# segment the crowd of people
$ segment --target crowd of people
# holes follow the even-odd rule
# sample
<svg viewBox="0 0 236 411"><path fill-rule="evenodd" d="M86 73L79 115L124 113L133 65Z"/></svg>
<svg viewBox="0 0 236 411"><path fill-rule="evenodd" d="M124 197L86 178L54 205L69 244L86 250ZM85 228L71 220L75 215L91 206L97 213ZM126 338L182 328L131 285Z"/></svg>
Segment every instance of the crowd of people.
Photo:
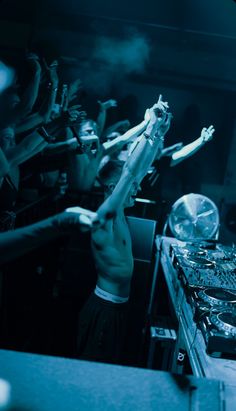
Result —
<svg viewBox="0 0 236 411"><path fill-rule="evenodd" d="M83 86L79 78L74 78L67 84L60 82L60 69L57 59L49 63L30 52L25 58L31 78L25 87L18 83L17 74L13 77L11 84L1 88L0 95L0 263L5 264L59 237L67 236L76 231L91 233L91 250L96 268L97 278L96 286L79 314L77 336L76 357L89 360L118 363L122 363L128 324L127 314L133 269L132 243L126 219L125 209L134 206L136 196L142 182L147 175L151 182L155 181L163 168L162 162L173 167L194 153L212 139L214 127L203 128L198 139L187 145L179 143L169 147L164 146L165 137L171 125L172 115L168 104L160 94L156 103L147 108L140 123L131 127L129 120L125 119L107 127L106 122L108 110L117 106L117 100L98 101L98 114L96 120L89 118L81 105L80 96ZM23 183L27 172L37 178L39 190L52 196L52 201L59 198L60 207L54 214L22 226L17 222L17 211ZM105 196L94 204L91 200L91 195L98 190Z"/></svg>

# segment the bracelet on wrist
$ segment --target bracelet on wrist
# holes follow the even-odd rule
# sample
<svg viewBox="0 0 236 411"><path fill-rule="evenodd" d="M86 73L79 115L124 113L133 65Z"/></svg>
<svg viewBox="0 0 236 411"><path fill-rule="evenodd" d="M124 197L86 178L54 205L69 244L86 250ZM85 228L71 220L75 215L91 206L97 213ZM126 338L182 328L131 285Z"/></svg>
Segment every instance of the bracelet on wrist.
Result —
<svg viewBox="0 0 236 411"><path fill-rule="evenodd" d="M158 139L158 141L162 141L163 143L164 139L164 135L162 133L162 135L157 132L156 134L152 135L151 135L146 132L143 133L144 136L148 141L150 145L154 145L154 144Z"/></svg>
<svg viewBox="0 0 236 411"><path fill-rule="evenodd" d="M149 139L151 137L148 133L144 132L143 134L146 139Z"/></svg>
<svg viewBox="0 0 236 411"><path fill-rule="evenodd" d="M158 134L159 139L162 141L164 141L164 135L162 134L163 135L159 134L161 135Z"/></svg>

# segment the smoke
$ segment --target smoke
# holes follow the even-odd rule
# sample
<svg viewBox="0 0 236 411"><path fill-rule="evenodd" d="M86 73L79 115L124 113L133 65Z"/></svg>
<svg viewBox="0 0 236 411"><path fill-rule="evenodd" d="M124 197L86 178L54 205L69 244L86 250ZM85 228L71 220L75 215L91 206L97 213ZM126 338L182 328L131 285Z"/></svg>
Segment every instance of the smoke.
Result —
<svg viewBox="0 0 236 411"><path fill-rule="evenodd" d="M86 88L97 92L101 94L106 94L111 89L112 85L116 85L126 77L133 73L143 73L149 60L150 52L150 45L146 37L139 33L133 31L128 33L125 39L116 39L104 36L96 38L95 44L88 61L84 62L82 66L82 79Z"/></svg>
<svg viewBox="0 0 236 411"><path fill-rule="evenodd" d="M145 71L149 59L151 48L148 38L142 33L133 28L122 27L117 38L117 30L116 26L112 36L112 28L94 26L90 23L88 27L90 31L81 38L81 34L74 32L68 32L52 29L48 29L34 38L34 48L37 53L45 58L49 62L61 55L60 63L63 81L67 82L80 77L84 86L85 90L98 94L102 97L106 95L126 77L133 73L141 74ZM106 32L104 35L104 28Z"/></svg>
<svg viewBox="0 0 236 411"><path fill-rule="evenodd" d="M148 43L145 37L137 33L133 33L131 37L124 40L116 40L104 37L98 38L95 47L93 54L93 58L99 60L108 66L109 70L120 72L120 69L123 74L138 73L142 73L144 70L149 57L150 48Z"/></svg>

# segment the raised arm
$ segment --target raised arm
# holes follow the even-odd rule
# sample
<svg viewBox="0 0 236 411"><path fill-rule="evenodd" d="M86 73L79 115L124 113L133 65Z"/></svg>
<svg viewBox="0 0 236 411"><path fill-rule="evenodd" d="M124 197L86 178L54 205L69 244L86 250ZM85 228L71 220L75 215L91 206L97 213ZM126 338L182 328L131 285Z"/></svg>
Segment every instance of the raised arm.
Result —
<svg viewBox="0 0 236 411"><path fill-rule="evenodd" d="M99 208L97 212L99 217L105 219L109 216L116 214L117 210L122 206L131 188L132 184L137 184L138 186L146 174L152 162L165 134L165 130L166 130L171 118L170 113L165 113L168 107L167 103L162 102L161 97L157 103L150 110L150 120L145 132L142 136L141 140L124 165L121 176L115 188L112 193ZM161 115L159 115L161 111Z"/></svg>
<svg viewBox="0 0 236 411"><path fill-rule="evenodd" d="M109 155L117 151L117 150L121 150L123 146L134 139L136 139L146 128L150 119L149 115L148 114L148 110L146 110L144 118L144 120L136 126L128 130L127 132L122 135L115 138L111 141L103 143L104 153L104 155Z"/></svg>
<svg viewBox="0 0 236 411"><path fill-rule="evenodd" d="M98 135L101 136L104 129L105 124L107 115L107 110L112 107L116 107L117 105L117 104L116 100L112 99L111 99L104 102L100 102L102 101L98 100L99 107L100 105L99 112L99 113L96 121L98 129Z"/></svg>
<svg viewBox="0 0 236 411"><path fill-rule="evenodd" d="M27 60L33 72L33 76L32 77L21 98L21 101L18 108L18 120L17 122L24 118L26 116L31 112L34 105L38 96L39 87L40 83L41 75L41 67L39 61L39 59L37 55L33 53L29 53L27 56Z"/></svg>
<svg viewBox="0 0 236 411"><path fill-rule="evenodd" d="M13 147L9 148L6 152L6 157L11 167L12 166L19 165L21 164L39 152L48 144L45 140L39 133L36 131L25 137L22 141Z"/></svg>
<svg viewBox="0 0 236 411"><path fill-rule="evenodd" d="M158 103L154 105L152 109L150 109L150 121L145 131L141 137L140 141L131 154L128 159L125 165L131 172L135 175L136 181L139 184L147 173L156 156L158 151L162 148L165 135L167 132L170 126L172 114L167 112L168 104L163 102L159 99Z"/></svg>
<svg viewBox="0 0 236 411"><path fill-rule="evenodd" d="M47 101L39 110L38 112L30 114L30 115L24 118L17 124L16 129L16 133L20 133L28 131L48 123L49 120L53 109L53 106L55 102L57 91L57 87L54 87L50 85L48 92Z"/></svg>
<svg viewBox="0 0 236 411"><path fill-rule="evenodd" d="M25 227L2 233L0 233L0 264L5 263L25 254L61 236L69 234L74 231L86 231L99 223L97 219L97 214L88 210L78 207L71 207L61 213L43 220L34 224Z"/></svg>
<svg viewBox="0 0 236 411"><path fill-rule="evenodd" d="M215 130L213 126L214 125L212 125L207 128L204 127L201 132L201 133L200 137L191 143L174 152L172 155L171 166L174 166L191 156L195 153L209 141L213 138L213 134Z"/></svg>
<svg viewBox="0 0 236 411"><path fill-rule="evenodd" d="M78 141L76 137L73 137L67 140L53 143L47 145L44 150L44 154L49 155L55 155L68 152L74 152L78 149L79 145Z"/></svg>
<svg viewBox="0 0 236 411"><path fill-rule="evenodd" d="M65 107L66 110L68 108L68 104L75 100L76 99L78 99L81 91L82 91L83 87L80 78L77 78L69 84L67 97Z"/></svg>
<svg viewBox="0 0 236 411"><path fill-rule="evenodd" d="M54 60L50 65L48 68L49 78L49 93L48 98L46 104L46 106L41 108L40 114L43 115L44 122L47 123L50 119L53 108L56 101L57 94L59 82L57 71L58 64L57 60Z"/></svg>

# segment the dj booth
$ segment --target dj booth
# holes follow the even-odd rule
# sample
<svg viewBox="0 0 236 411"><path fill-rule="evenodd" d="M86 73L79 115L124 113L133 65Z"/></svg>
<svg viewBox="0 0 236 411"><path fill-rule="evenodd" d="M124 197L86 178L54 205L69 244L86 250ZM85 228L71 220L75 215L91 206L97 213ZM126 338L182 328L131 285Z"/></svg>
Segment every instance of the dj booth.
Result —
<svg viewBox="0 0 236 411"><path fill-rule="evenodd" d="M216 242L186 243L171 237L157 236L155 240L156 252L156 260L150 290L148 313L151 320L157 319L155 310L162 306L165 295L159 285L161 281L165 281L171 313L175 326L171 328L154 321L149 323L150 341L148 348L147 368L155 368L155 355L160 356L160 343L164 348L161 369L150 369L106 364L6 350L0 350L0 409L41 411L54 410L81 411L86 410L99 410L108 411L124 409L138 411L154 410L193 411L201 410L230 411L235 410L236 398L236 369L235 298L236 293L235 282L235 251ZM9 389L7 399L1 391L1 379L7 382ZM191 373L186 373L184 366L187 358L191 367ZM1 409L1 400L6 402Z"/></svg>
<svg viewBox="0 0 236 411"><path fill-rule="evenodd" d="M194 376L220 379L232 383L236 381L236 261L234 251L231 247L225 246L215 241L205 241L192 243L181 241L171 237L157 236L155 241L156 245L156 271L153 276L149 313L151 319L150 330L150 340L147 364L149 368L155 368L155 351L158 351L160 343L164 344L168 359L165 363L165 369L179 374L184 373L184 365L187 360ZM170 308L170 316L175 324L172 329L153 320L158 312L154 305L158 302L158 307L162 306L162 289L157 291L162 275L166 284Z"/></svg>
<svg viewBox="0 0 236 411"><path fill-rule="evenodd" d="M0 411L2 403L1 379L7 381L10 388L6 410L29 410L33 411L62 410L72 411L95 410L151 410L196 411L200 410L231 411L235 409L236 399L236 253L234 248L222 245L217 240L193 241L180 241L175 237L159 236L155 237L155 221L129 217L128 221L133 241L133 253L136 266L134 287L130 300L135 304L135 311L138 317L145 311L146 324L143 331L146 332L146 368L131 367L81 361L66 358L4 350L0 350ZM196 225L195 213L190 213L193 220L192 228L197 232L201 223L203 233L210 238L209 231L210 224L202 224L201 217L213 218L214 213L204 208ZM180 222L175 220L175 227L179 228L184 220L181 211ZM152 266L153 252L153 243L155 243L155 257ZM132 351L137 351L136 347L132 346Z"/></svg>

